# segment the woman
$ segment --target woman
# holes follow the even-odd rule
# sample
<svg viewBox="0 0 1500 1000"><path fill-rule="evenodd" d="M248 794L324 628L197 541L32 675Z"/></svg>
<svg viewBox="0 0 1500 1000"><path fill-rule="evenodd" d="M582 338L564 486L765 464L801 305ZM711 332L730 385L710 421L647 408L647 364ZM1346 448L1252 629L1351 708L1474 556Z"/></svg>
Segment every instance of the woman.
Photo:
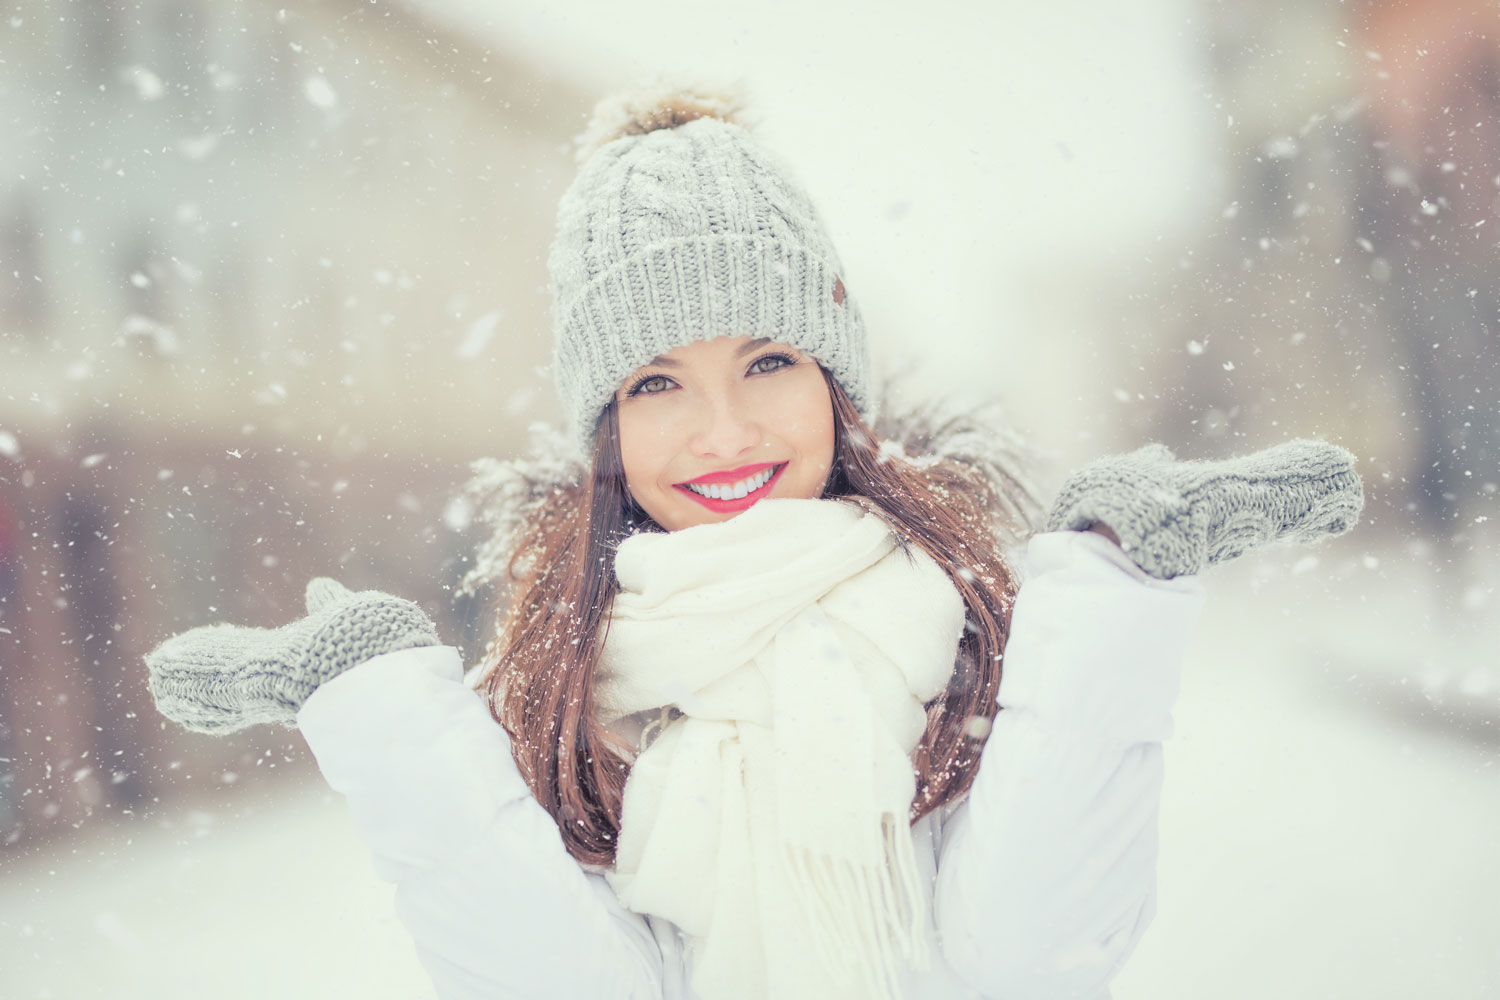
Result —
<svg viewBox="0 0 1500 1000"><path fill-rule="evenodd" d="M1006 559L1006 542L1026 534L1031 497L962 423L878 422L862 319L811 202L720 99L679 94L601 106L579 176L562 200L552 257L557 383L584 463L547 470L512 462L493 483L497 532L477 575L509 586L510 600L488 658L466 685L458 655L411 603L318 580L308 586L308 618L275 631L209 625L168 641L147 658L162 712L203 732L274 720L298 726L397 891L398 911L443 997L1100 997L1152 918L1161 757L1183 649L1203 599L1197 572L1267 541L1313 541L1351 528L1363 502L1351 454L1302 440L1227 463L1179 463L1160 445L1100 461L1069 478L1042 531L1026 541L1024 586Z"/></svg>

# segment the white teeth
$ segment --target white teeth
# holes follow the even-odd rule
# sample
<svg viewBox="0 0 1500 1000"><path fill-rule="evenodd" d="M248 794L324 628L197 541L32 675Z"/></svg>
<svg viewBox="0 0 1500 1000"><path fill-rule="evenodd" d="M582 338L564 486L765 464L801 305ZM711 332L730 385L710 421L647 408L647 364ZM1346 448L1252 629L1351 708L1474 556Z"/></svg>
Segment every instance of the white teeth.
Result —
<svg viewBox="0 0 1500 1000"><path fill-rule="evenodd" d="M687 488L701 495L716 499L739 499L760 488L771 478L775 471L773 466L745 480L732 484L717 484L706 486L691 483L685 484Z"/></svg>

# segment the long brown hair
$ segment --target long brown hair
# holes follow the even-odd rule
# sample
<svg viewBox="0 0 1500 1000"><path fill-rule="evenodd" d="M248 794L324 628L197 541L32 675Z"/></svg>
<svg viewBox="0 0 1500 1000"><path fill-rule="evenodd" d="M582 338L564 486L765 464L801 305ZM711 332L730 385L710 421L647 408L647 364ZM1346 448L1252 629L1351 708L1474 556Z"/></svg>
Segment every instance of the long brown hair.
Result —
<svg viewBox="0 0 1500 1000"><path fill-rule="evenodd" d="M595 715L593 682L615 593L614 552L620 541L639 530L662 530L632 499L625 485L615 404L610 402L597 424L591 471L583 481L557 485L520 525L507 569L512 597L502 614L479 684L494 716L509 733L514 757L533 794L557 823L567 849L582 863L605 866L613 863L624 786L635 750L604 727ZM971 786L994 713L1017 582L1002 553L1002 535L1022 536L1028 512L1035 505L1020 479L1004 478L1005 491L976 465L950 459L917 463L882 448L838 382L824 369L835 416L834 460L823 497L857 501L887 522L902 545L916 544L944 569L963 598L968 614L946 691L927 704L927 730L911 756L917 777L910 821L963 796Z"/></svg>

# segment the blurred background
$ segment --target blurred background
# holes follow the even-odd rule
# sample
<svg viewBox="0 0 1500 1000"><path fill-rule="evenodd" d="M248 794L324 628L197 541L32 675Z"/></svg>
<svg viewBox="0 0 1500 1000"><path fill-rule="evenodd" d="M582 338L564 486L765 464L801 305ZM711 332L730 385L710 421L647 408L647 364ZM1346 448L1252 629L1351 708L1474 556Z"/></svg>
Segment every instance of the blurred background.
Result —
<svg viewBox="0 0 1500 1000"><path fill-rule="evenodd" d="M215 620L272 626L299 616L302 584L320 572L420 600L476 663L489 608L453 596L480 535L458 491L474 458L517 454L533 421L555 421L545 260L555 202L574 172L570 142L601 95L655 76L743 83L762 122L756 131L796 167L827 220L872 333L878 368L909 370L914 391L971 403L998 396L1041 458L1044 488L1089 459L1158 439L1186 458L1223 458L1303 435L1334 440L1358 454L1368 507L1356 532L1311 550L1273 549L1214 571L1169 747L1157 921L1117 983L1116 997L1500 998L1500 619L1496 497L1500 476L1500 8L1451 0L827 3L772 0L723 11L701 2L574 0L0 0L0 993L7 997L431 997L383 886L294 730L257 730L218 740L181 732L154 713L140 656L171 632Z"/></svg>

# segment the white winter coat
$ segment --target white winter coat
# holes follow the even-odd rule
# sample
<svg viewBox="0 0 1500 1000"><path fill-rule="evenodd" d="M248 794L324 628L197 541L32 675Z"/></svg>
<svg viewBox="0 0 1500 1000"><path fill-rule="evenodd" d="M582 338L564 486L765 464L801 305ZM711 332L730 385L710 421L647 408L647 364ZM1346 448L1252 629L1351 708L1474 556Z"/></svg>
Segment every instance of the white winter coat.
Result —
<svg viewBox="0 0 1500 1000"><path fill-rule="evenodd" d="M1037 535L1028 542L1005 658L998 713L972 791L960 802L927 815L912 828L919 864L931 888L928 930L932 967L905 978L907 1000L1101 998L1153 916L1163 738L1169 736L1180 662L1204 597L1196 576L1161 582L1144 575L1111 543L1095 533L1060 532ZM424 647L379 656L321 686L305 703L297 722L330 785L347 797L355 827L373 852L378 874L397 884L396 908L443 1000L511 998L615 998L681 1000L694 997L683 940L673 925L624 910L601 875L584 870L565 850L554 822L530 794L513 763L507 736L463 678L463 665L452 647Z"/></svg>

